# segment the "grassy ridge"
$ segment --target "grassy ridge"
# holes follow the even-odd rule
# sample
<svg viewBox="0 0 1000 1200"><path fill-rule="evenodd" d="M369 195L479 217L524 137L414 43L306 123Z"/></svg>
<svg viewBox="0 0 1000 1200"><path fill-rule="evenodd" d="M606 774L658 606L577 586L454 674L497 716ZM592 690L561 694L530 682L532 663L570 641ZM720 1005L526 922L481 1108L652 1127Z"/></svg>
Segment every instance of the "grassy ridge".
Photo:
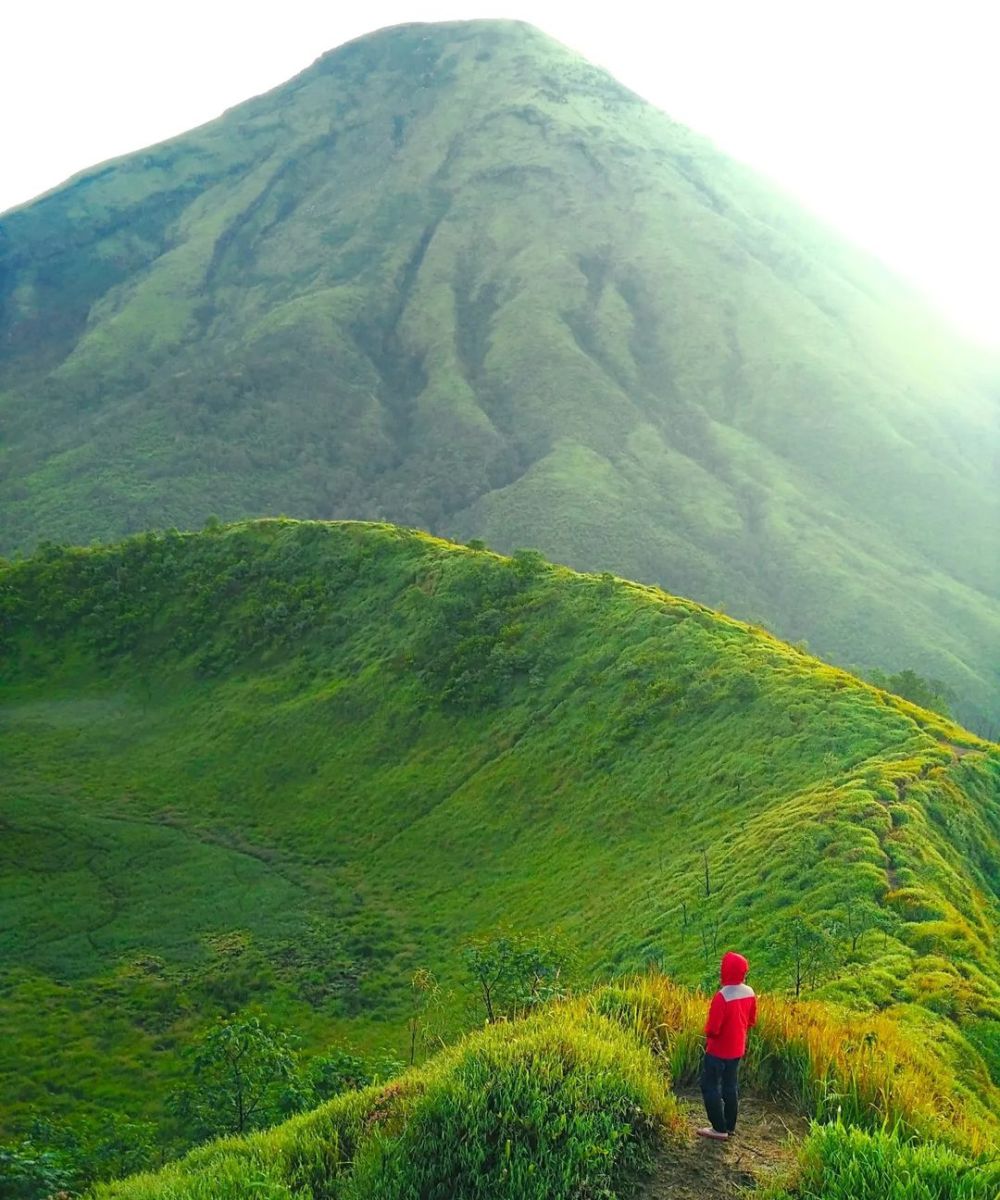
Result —
<svg viewBox="0 0 1000 1200"><path fill-rule="evenodd" d="M958 1049L956 1040L938 1024L914 1013L860 1014L823 1001L794 1001L766 994L759 1001L759 1025L750 1040L740 1079L754 1094L789 1098L798 1110L820 1122L838 1121L874 1133L887 1127L905 1139L935 1141L974 1156L992 1148L1000 1120L994 1093L982 1087L984 1074ZM706 998L654 973L599 988L592 999L598 1011L618 1019L667 1060L672 1080L693 1086L700 1068Z"/></svg>
<svg viewBox="0 0 1000 1200"><path fill-rule="evenodd" d="M885 917L850 951L829 952L807 983L813 993L933 1030L952 1073L1000 1071L989 1029L1000 1011L1000 974L996 944L1000 815L997 752L949 722L896 700L737 622L649 588L549 567L528 551L507 559L387 526L264 521L190 535L143 536L113 547L43 553L0 570L4 662L0 746L5 766L2 911L4 1082L8 1119L30 1105L131 1107L156 1118L178 1066L175 1050L211 1015L262 1002L318 1047L339 1036L364 1046L401 1045L412 970L426 964L455 987L457 943L504 920L523 928L559 924L587 974L662 962L682 981L713 977L719 949L735 943L752 955L764 988L789 988L788 943L796 912L843 925L858 901Z"/></svg>
<svg viewBox="0 0 1000 1200"><path fill-rule="evenodd" d="M146 529L263 514L386 519L508 549L528 544L578 568L613 570L749 617L840 662L894 671L911 666L952 686L965 720L997 728L1000 691L992 650L999 641L995 385L974 353L953 342L899 285L758 178L538 31L514 22L459 22L389 29L331 52L294 80L191 133L93 170L5 217L0 242L0 506L0 554L49 539L88 542Z"/></svg>
<svg viewBox="0 0 1000 1200"><path fill-rule="evenodd" d="M149 1200L172 1198L235 1200L264 1189L270 1197L334 1197L338 1200L399 1197L544 1200L588 1194L607 1195L649 1162L654 1140L664 1125L676 1120L676 1104L665 1088L667 1081L637 1037L579 1006L508 1026L494 1026L472 1036L389 1085L339 1097L311 1114L250 1138L225 1140L199 1150L164 1171L96 1189L96 1196Z"/></svg>
<svg viewBox="0 0 1000 1200"><path fill-rule="evenodd" d="M243 1197L264 1188L272 1196L395 1200L452 1196L504 1198L622 1195L661 1139L687 1135L668 1090L673 1072L683 1081L691 1076L706 1000L654 975L606 988L514 1023L488 1027L387 1086L347 1095L269 1132L212 1144L162 1171L96 1189L101 1199L152 1200ZM991 1200L1000 1175L983 1152L996 1144L997 1112L959 1108L930 1045L905 1042L891 1023L836 1016L821 1005L798 1006L772 1001L766 1004L744 1068L744 1084L757 1095L779 1096L821 1121L806 1142L799 1170L782 1197L917 1200L930 1196Z"/></svg>

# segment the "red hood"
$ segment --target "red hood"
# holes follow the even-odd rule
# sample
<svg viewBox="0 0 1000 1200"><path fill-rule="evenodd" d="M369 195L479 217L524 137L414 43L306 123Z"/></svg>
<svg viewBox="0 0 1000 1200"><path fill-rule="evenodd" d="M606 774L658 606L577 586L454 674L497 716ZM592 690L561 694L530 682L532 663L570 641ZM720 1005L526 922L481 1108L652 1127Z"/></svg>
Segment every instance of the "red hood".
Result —
<svg viewBox="0 0 1000 1200"><path fill-rule="evenodd" d="M742 983L749 969L748 960L738 953L728 951L721 960L721 982L723 986Z"/></svg>

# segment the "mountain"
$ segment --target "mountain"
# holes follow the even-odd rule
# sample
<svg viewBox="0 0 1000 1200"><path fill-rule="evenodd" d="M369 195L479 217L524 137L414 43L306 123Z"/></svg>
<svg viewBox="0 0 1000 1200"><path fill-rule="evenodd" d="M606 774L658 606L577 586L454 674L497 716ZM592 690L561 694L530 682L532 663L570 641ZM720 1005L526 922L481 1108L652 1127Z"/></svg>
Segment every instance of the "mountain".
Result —
<svg viewBox="0 0 1000 1200"><path fill-rule="evenodd" d="M761 623L839 663L895 671L911 667L951 686L964 719L995 731L1000 714L1000 516L996 380L972 352L955 343L887 273L826 231L770 186L537 30L511 21L394 27L334 50L287 84L179 138L98 167L3 217L0 247L0 554L48 540L84 542L153 527L199 527L209 515L383 519L509 550L529 544L556 560L645 580Z"/></svg>
<svg viewBox="0 0 1000 1200"><path fill-rule="evenodd" d="M924 1090L954 1079L963 1114L974 1123L1000 1111L1000 1050L995 1035L1000 1009L1000 750L943 719L850 677L755 629L653 588L552 566L526 550L509 559L387 525L268 520L74 550L51 547L0 569L0 759L3 763L0 914L0 1093L7 1133L36 1108L62 1115L108 1110L156 1120L168 1145L178 1137L163 1102L184 1071L183 1047L220 1015L261 1009L299 1030L310 1053L330 1044L406 1053L414 972L429 967L442 985L441 1027L449 1037L468 1024L462 945L495 929L561 931L582 982L659 963L683 984L713 980L720 951L735 943L753 960L755 985L770 993L794 989L799 938L808 940L807 996L873 1015L932 1057Z"/></svg>

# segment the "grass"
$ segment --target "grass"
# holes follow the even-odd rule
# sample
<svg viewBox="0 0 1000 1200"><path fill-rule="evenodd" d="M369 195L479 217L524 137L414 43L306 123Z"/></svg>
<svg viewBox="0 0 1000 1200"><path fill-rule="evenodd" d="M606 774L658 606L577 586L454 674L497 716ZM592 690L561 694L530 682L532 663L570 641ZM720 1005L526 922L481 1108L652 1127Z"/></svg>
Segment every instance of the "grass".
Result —
<svg viewBox="0 0 1000 1200"><path fill-rule="evenodd" d="M634 1036L577 1005L510 1025L487 1027L386 1086L339 1097L312 1113L247 1139L232 1139L203 1148L165 1171L98 1188L95 1196L139 1200L174 1197L319 1196L350 1200L405 1197L424 1200L460 1195L471 1200L565 1200L582 1195L608 1195L648 1164L658 1135L679 1123L676 1106L656 1063Z"/></svg>
<svg viewBox="0 0 1000 1200"><path fill-rule="evenodd" d="M993 1200L1000 1192L1000 1169L996 1157L969 1160L940 1145L913 1145L892 1132L871 1133L839 1124L816 1128L804 1145L797 1177L790 1191L774 1190L771 1200Z"/></svg>
<svg viewBox="0 0 1000 1200"><path fill-rule="evenodd" d="M767 625L836 661L893 673L910 666L953 687L965 722L996 730L1000 697L991 651L997 643L996 496L987 371L888 276L754 176L539 32L509 21L400 27L342 47L284 86L191 133L92 171L4 217L0 453L1 553L29 552L43 540L86 542L154 528L263 514L381 518L511 550L529 544L573 566L649 580Z"/></svg>
<svg viewBox="0 0 1000 1200"><path fill-rule="evenodd" d="M255 1195L349 1199L420 1200L462 1195L474 1200L626 1195L662 1143L689 1135L669 1088L674 1070L683 1084L689 1075L707 999L655 974L623 981L515 1021L477 1031L389 1084L341 1096L313 1112L265 1132L202 1147L164 1170L96 1188L95 1200L171 1200ZM765 1008L743 1072L743 1087L754 1095L775 1097L817 1118L791 1178L768 1194L775 1200L985 1200L994 1196L1000 1168L981 1151L996 1145L997 1111L951 1124L934 1105L948 1094L932 1049L905 1041L891 1024L873 1027L823 1006L772 1001ZM932 1095L912 1088L914 1071L934 1080ZM843 1075L843 1091L835 1097L830 1084Z"/></svg>
<svg viewBox="0 0 1000 1200"><path fill-rule="evenodd" d="M428 966L442 983L441 1036L452 1037L469 1023L460 945L504 921L516 929L559 926L583 982L660 963L682 983L711 982L720 952L734 944L750 956L762 991L784 994L794 983L790 936L800 913L826 932L804 982L808 996L866 1012L881 1046L892 1028L935 1046L934 1071L974 1109L973 1092L993 1103L991 1029L1000 1012L996 942L1000 817L997 751L949 722L884 694L752 628L651 588L551 567L527 552L508 559L389 526L274 521L139 538L112 547L48 551L0 570L0 636L7 666L0 697L0 750L5 766L3 862L3 1120L13 1130L32 1109L65 1114L95 1105L157 1120L166 1144L177 1144L162 1102L177 1079L180 1049L217 1014L261 1007L301 1032L306 1055L335 1042L366 1051L405 1050L413 971Z"/></svg>
<svg viewBox="0 0 1000 1200"><path fill-rule="evenodd" d="M741 1081L752 1094L785 1098L800 1112L822 1123L837 1121L875 1134L888 1127L901 1137L940 1142L972 1157L990 1150L1000 1132L1000 1120L990 1090L981 1091L981 1076L970 1072L968 1060L940 1028L921 1019L918 1013L866 1016L820 1001L797 1001L766 995L759 1001L759 1021L741 1069ZM668 1062L671 1076L678 1084L694 1085L700 1064L707 997L685 988L665 977L650 973L598 989L590 1000L598 1012L620 1021Z"/></svg>

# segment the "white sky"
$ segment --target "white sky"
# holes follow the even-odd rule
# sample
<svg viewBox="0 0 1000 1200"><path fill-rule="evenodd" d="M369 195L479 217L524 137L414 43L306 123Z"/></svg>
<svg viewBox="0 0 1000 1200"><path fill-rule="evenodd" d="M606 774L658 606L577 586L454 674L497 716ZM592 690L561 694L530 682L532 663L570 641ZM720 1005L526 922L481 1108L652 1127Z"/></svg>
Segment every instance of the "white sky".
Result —
<svg viewBox="0 0 1000 1200"><path fill-rule="evenodd" d="M87 166L182 132L291 77L328 49L376 28L405 21L505 16L525 19L592 59L671 116L710 136L721 148L766 173L812 209L916 283L970 337L1000 347L1000 4L992 0L658 0L587 4L587 0L464 0L373 0L352 4L298 0L174 0L169 4L116 0L30 0L4 6L0 40L0 211L21 203Z"/></svg>

